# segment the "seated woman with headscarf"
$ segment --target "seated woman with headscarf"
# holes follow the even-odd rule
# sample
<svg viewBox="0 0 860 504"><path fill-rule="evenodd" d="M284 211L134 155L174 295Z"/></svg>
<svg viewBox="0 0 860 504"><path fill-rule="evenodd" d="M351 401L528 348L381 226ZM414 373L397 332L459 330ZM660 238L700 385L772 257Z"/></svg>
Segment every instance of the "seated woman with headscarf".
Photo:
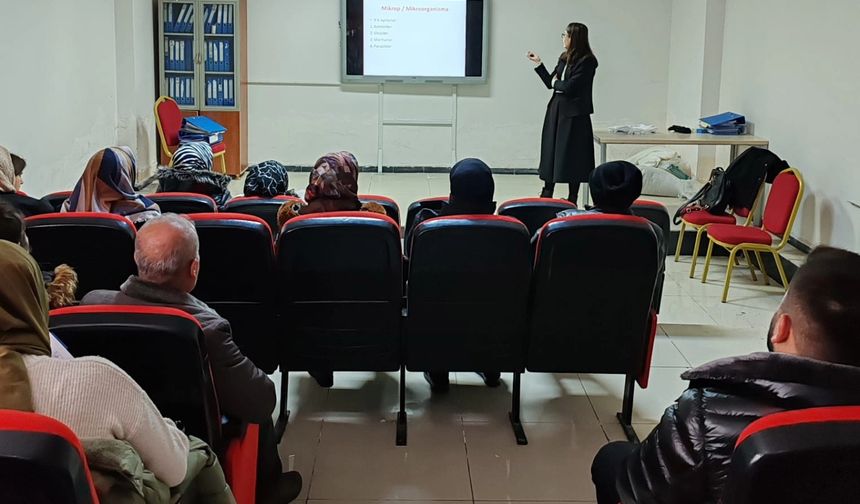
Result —
<svg viewBox="0 0 860 504"><path fill-rule="evenodd" d="M435 217L461 215L492 215L496 209L496 203L494 199L494 181L490 167L480 159L468 158L460 161L453 166L449 174L450 186L450 194L448 200L439 211L428 209L421 210L416 216L414 226L407 232L406 241L407 254L411 247L411 240L412 232L421 222ZM449 377L447 372L428 372L423 375L434 392L446 392L449 387ZM485 371L478 373L488 387L497 387L500 383L500 372Z"/></svg>
<svg viewBox="0 0 860 504"><path fill-rule="evenodd" d="M246 174L244 186L244 196L249 197L274 198L278 196L296 196L295 192L289 188L289 175L286 167L277 161L270 160L249 167Z"/></svg>
<svg viewBox="0 0 860 504"><path fill-rule="evenodd" d="M53 212L51 205L45 201L31 197L21 192L23 170L26 166L26 162L20 157L10 153L6 148L0 146L0 202L5 202L15 207L26 217Z"/></svg>
<svg viewBox="0 0 860 504"><path fill-rule="evenodd" d="M284 203L277 214L280 228L290 219L296 216L319 213L343 211L367 211L375 213L386 214L384 208L377 203L371 202L362 205L358 198L358 182L359 166L354 154L345 151L328 154L317 160L311 173L309 183L305 192L304 201L293 201Z"/></svg>
<svg viewBox="0 0 860 504"><path fill-rule="evenodd" d="M210 144L203 142L187 142L182 144L174 151L170 168L159 168L157 175L159 181L158 192L188 192L211 196L219 207L225 204L231 197L228 186L231 180L229 176L212 172L213 154Z"/></svg>
<svg viewBox="0 0 860 504"><path fill-rule="evenodd" d="M112 147L101 150L91 157L70 198L63 203L61 212L91 212L110 213L125 216L137 225L160 215L160 210L157 204L136 192L135 186L136 174L136 161L133 153L129 147Z"/></svg>

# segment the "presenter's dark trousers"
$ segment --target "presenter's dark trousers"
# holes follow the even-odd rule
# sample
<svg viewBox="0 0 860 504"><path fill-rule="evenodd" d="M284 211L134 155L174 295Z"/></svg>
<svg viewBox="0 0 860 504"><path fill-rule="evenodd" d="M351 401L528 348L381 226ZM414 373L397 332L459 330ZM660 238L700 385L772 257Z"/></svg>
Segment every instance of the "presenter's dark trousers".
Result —
<svg viewBox="0 0 860 504"><path fill-rule="evenodd" d="M569 189L569 194L567 199L571 202L575 204L577 203L579 188L580 184L576 183L568 183ZM541 192L541 197L550 198L554 196L555 183L545 181L544 186Z"/></svg>
<svg viewBox="0 0 860 504"><path fill-rule="evenodd" d="M595 487L598 504L618 504L620 500L616 487L616 478L623 467L623 463L636 447L634 443L623 441L615 441L603 446L594 458L591 470L593 483Z"/></svg>

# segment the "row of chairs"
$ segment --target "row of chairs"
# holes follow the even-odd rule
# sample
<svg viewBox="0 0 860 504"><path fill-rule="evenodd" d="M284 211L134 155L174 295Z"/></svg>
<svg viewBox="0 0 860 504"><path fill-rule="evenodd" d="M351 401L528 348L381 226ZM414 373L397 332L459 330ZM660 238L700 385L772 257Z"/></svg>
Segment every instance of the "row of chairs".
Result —
<svg viewBox="0 0 860 504"><path fill-rule="evenodd" d="M273 248L272 232L260 218L241 214L215 213L190 215L201 241L201 273L195 294L232 322L237 343L261 368L271 373L279 365L282 371L282 427L288 418L286 395L288 371L453 371L492 370L515 373L511 417L519 442L527 442L519 420L519 376L523 371L615 373L627 376L621 420L630 435L634 382L646 387L656 325L654 299L662 255L652 226L642 217L592 214L552 220L542 228L533 265L529 231L519 220L504 216L465 216L430 219L414 229L407 293L404 289L400 227L389 217L360 211L301 216L288 221ZM74 213L29 217L28 232L35 257L44 268L63 261L79 268L82 289L115 288L135 269L131 259L135 231L132 223L115 215ZM398 442L405 443L405 386L402 379Z"/></svg>

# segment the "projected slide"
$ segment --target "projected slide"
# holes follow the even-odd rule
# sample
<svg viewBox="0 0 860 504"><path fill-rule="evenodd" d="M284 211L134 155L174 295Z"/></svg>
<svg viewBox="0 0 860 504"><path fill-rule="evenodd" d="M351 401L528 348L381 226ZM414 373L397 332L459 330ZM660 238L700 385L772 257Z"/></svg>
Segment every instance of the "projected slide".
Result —
<svg viewBox="0 0 860 504"><path fill-rule="evenodd" d="M343 80L348 81L361 81L386 82L390 80L419 82L423 80L434 82L484 82L486 66L486 20L484 0L342 0L343 16Z"/></svg>
<svg viewBox="0 0 860 504"><path fill-rule="evenodd" d="M364 0L364 24L366 31L364 39L364 75L408 76L413 75L436 76L465 76L466 42L466 0L426 0L403 3L387 0Z"/></svg>

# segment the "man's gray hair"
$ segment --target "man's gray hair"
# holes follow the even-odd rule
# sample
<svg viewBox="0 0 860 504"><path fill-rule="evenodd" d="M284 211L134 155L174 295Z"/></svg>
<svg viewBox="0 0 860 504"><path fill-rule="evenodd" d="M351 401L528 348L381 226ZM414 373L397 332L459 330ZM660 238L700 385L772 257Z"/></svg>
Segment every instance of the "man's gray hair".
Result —
<svg viewBox="0 0 860 504"><path fill-rule="evenodd" d="M135 244L134 258L138 268L138 274L143 280L155 283L167 283L199 256L199 241L194 224L186 217L171 213L167 213L149 221L142 227ZM167 226L180 233L181 238L170 243L159 247L149 246L149 234L155 233L160 226Z"/></svg>

